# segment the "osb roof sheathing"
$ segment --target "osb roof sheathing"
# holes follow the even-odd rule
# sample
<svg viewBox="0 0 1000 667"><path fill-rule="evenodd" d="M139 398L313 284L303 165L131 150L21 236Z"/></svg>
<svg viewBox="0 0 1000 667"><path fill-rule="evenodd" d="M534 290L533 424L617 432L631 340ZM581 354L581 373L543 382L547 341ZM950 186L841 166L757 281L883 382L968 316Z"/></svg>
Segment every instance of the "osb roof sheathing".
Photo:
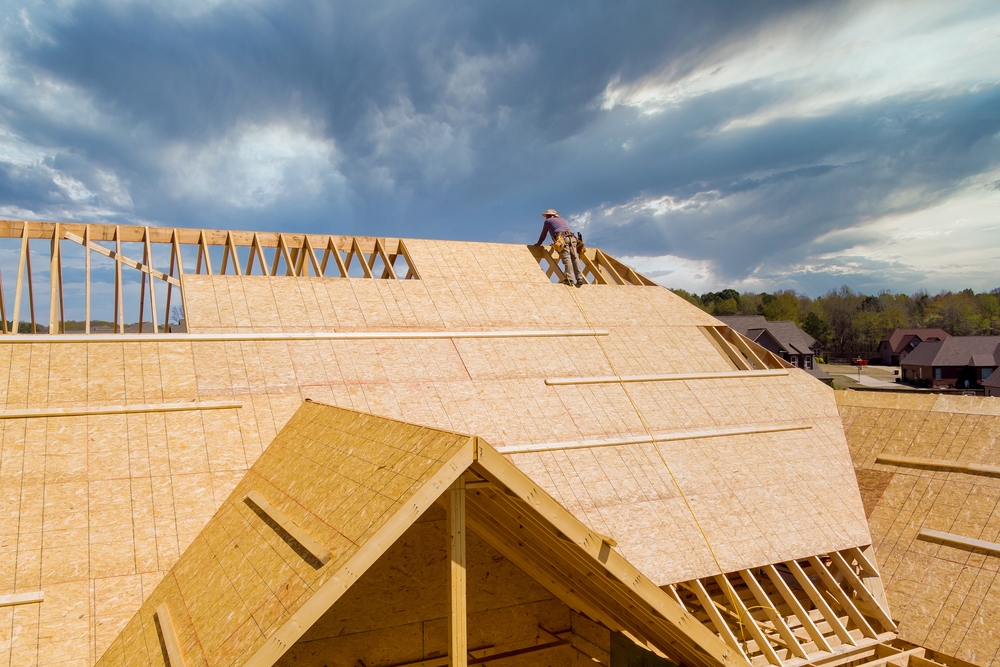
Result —
<svg viewBox="0 0 1000 667"><path fill-rule="evenodd" d="M481 436L498 447L646 436L640 414L653 432L805 423L810 430L514 455L509 458L590 527L617 540L621 553L659 585L870 543L867 524L833 395L827 387L795 368L786 376L628 384L628 393L618 384L547 386L545 378L729 371L733 368L698 328L720 322L663 288L604 285L572 289L550 283L526 246L407 240L407 248L422 279L406 281L288 277L184 275L185 315L191 332L602 330L609 336L404 340L190 341L164 334L161 342L6 343L0 338L0 395L6 409L223 401L239 406L225 410L0 420L0 483L6 512L1 523L0 594L45 589L45 604L0 609L0 628L10 628L10 644L0 644L0 659L26 660L96 659L305 398L422 425Z"/></svg>
<svg viewBox="0 0 1000 667"><path fill-rule="evenodd" d="M870 479L871 532L893 615L898 620L901 638L979 665L1000 665L1000 556L917 538L921 530L934 530L995 543L1000 542L1000 477L994 474L973 474L919 465L901 465L875 462L880 455L964 463L1000 465L1000 400L993 398L860 392L837 392L838 404L859 478Z"/></svg>
<svg viewBox="0 0 1000 667"><path fill-rule="evenodd" d="M692 664L749 667L736 653L616 554L598 555L601 543L596 537L481 440L315 403L303 403L97 663L99 667L161 665L164 659L159 633L170 634L157 620L160 608L167 607L184 662L190 666L271 665L325 613L356 580L469 468L485 475L495 487L467 496L471 514L505 523L526 545L522 551L512 548L482 520L471 524L486 540L523 555L547 549L555 569L565 573L562 585L580 595L585 587L595 589L596 609L616 619L628 630L657 638L665 649L676 648ZM332 554L326 563L309 560L298 544L283 537L246 500L255 492Z"/></svg>

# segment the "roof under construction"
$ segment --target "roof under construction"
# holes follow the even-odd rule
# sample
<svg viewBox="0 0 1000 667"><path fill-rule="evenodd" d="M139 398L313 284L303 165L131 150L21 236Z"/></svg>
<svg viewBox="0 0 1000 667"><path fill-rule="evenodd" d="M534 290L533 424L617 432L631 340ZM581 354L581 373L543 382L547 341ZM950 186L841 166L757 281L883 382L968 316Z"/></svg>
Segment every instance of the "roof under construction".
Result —
<svg viewBox="0 0 1000 667"><path fill-rule="evenodd" d="M6 368L0 463L5 507L0 568L0 626L10 664L268 665L309 645L325 661L322 627L368 622L373 612L343 595L386 595L407 543L435 563L431 533L455 536L457 523L434 515L463 481L470 539L481 540L483 559L546 593L533 602L483 602L482 614L508 609L509 636L489 638L490 646L449 643L475 636L458 601L434 597L433 576L419 576L393 606L407 620L335 645L337 660L389 666L440 660L440 643L453 661L513 660L531 647L559 641L556 664L569 664L578 653L608 665L611 635L684 664L828 665L920 658L924 649L898 643L833 391L598 249L586 249L586 287L564 288L556 258L546 249L519 245L7 221L0 232L20 249L13 270L5 266L4 329L48 331L0 337L0 368ZM113 273L113 300L98 300L97 262ZM91 331L96 309L109 305L113 334ZM71 334L65 309L84 303L83 331ZM385 639L415 623L422 627L420 644ZM31 271L31 258L44 243L47 272ZM71 284L63 266L83 267ZM470 581L493 581L470 566ZM554 616L544 629L539 604ZM179 305L184 327L169 318Z"/></svg>

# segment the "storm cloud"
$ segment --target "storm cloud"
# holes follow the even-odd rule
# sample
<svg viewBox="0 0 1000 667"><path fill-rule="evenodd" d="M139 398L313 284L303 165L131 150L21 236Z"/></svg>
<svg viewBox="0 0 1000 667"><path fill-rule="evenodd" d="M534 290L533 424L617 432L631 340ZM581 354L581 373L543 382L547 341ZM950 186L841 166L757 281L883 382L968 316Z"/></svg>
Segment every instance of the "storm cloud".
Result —
<svg viewBox="0 0 1000 667"><path fill-rule="evenodd" d="M755 289L795 288L814 294L845 283L859 289L996 288L991 272L1000 236L1000 7L988 2L925 3L557 2L454 3L434 2L155 2L113 0L47 5L8 3L0 12L0 214L6 217L533 242L543 208L557 207L595 243L671 285L701 290L731 285Z"/></svg>

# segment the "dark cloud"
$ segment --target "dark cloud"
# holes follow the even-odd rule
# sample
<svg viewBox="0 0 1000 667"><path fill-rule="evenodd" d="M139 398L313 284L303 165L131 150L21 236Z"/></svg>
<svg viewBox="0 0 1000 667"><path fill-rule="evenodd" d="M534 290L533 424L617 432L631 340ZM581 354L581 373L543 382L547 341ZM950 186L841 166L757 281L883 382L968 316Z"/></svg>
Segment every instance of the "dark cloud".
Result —
<svg viewBox="0 0 1000 667"><path fill-rule="evenodd" d="M9 136L21 151L17 160L0 161L0 206L36 215L240 228L291 228L342 232L531 242L537 233L539 211L550 206L590 216L586 233L613 253L637 256L673 255L712 262L721 278L738 280L792 255L836 250L841 238L819 249L815 239L885 213L928 206L952 193L966 178L997 166L998 88L988 85L963 91L907 93L842 105L831 111L725 130L730 123L794 98L801 81L754 79L708 91L652 114L635 107L601 108L601 96L612 81L635 82L657 72L661 82L682 81L713 58L764 30L823 30L847 20L858 7L849 3L633 2L564 1L459 4L422 0L411 2L222 2L206 9L194 3L80 2L65 10L10 6L0 29L8 79L0 81L0 150ZM663 199L666 214L639 204Z"/></svg>

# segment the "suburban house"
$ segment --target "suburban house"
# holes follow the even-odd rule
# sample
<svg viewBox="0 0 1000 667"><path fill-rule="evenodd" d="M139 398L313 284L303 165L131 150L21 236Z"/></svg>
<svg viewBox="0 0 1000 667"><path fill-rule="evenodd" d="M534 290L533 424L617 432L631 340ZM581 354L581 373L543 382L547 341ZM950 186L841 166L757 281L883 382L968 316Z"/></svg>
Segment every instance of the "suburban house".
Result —
<svg viewBox="0 0 1000 667"><path fill-rule="evenodd" d="M922 329L897 329L890 335L879 342L878 354L883 365L898 366L910 352L923 342L935 342L944 340L952 336L940 328L924 328Z"/></svg>
<svg viewBox="0 0 1000 667"><path fill-rule="evenodd" d="M992 373L989 377L981 382L981 384L985 392L985 396L990 397L1000 397L1000 373Z"/></svg>
<svg viewBox="0 0 1000 667"><path fill-rule="evenodd" d="M943 340L923 343L909 353L901 363L903 381L923 386L964 388L981 386L982 382L991 376L1000 363L1000 336L972 336L968 337L949 337Z"/></svg>
<svg viewBox="0 0 1000 667"><path fill-rule="evenodd" d="M824 382L832 382L832 377L814 366L814 357L823 355L820 343L803 331L793 321L768 321L764 316L717 316L717 318L733 329L795 366L806 371Z"/></svg>

